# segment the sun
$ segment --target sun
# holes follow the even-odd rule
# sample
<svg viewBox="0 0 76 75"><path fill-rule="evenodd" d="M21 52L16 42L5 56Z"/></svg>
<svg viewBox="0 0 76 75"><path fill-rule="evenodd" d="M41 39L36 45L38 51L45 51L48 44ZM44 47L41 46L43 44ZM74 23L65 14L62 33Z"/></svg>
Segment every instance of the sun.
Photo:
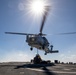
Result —
<svg viewBox="0 0 76 75"><path fill-rule="evenodd" d="M44 14L44 12L45 10L46 12L45 7L48 6L47 0L30 0L28 5L30 13L34 14L35 16L39 15L37 16Z"/></svg>
<svg viewBox="0 0 76 75"><path fill-rule="evenodd" d="M45 2L44 4L43 0L34 0L31 5L31 8L32 12L37 13L35 14L40 14L44 12Z"/></svg>

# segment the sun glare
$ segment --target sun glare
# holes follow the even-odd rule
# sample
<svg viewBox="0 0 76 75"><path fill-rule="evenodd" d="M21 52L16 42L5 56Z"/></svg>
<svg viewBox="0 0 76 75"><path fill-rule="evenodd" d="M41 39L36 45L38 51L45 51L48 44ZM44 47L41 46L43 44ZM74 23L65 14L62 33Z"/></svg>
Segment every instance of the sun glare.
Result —
<svg viewBox="0 0 76 75"><path fill-rule="evenodd" d="M29 2L29 6L28 6L31 13L35 15L35 16L39 15L37 16L44 14L44 11L46 11L45 8L45 6L48 6L47 0L32 0Z"/></svg>
<svg viewBox="0 0 76 75"><path fill-rule="evenodd" d="M34 0L31 5L31 9L34 13L39 14L44 12L44 9L45 5L43 1L44 0Z"/></svg>

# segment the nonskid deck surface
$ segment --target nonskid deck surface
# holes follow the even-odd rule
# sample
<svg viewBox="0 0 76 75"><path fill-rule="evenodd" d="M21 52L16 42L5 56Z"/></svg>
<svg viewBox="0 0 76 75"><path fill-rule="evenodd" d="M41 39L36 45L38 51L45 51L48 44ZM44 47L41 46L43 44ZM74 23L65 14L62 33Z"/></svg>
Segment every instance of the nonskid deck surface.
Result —
<svg viewBox="0 0 76 75"><path fill-rule="evenodd" d="M35 64L32 64L24 62L12 62L8 63L0 63L0 75L76 75L76 65L64 64L46 64L48 65L44 64L37 64L39 65Z"/></svg>

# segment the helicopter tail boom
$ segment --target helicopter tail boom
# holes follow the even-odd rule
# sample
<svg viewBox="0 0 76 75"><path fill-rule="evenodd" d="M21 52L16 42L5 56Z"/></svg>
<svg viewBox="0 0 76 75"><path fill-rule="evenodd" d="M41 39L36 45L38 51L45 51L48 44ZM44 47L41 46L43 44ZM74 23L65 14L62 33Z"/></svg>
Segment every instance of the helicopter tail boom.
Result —
<svg viewBox="0 0 76 75"><path fill-rule="evenodd" d="M57 50L53 50L55 51L49 51L49 53L58 53L60 51Z"/></svg>
<svg viewBox="0 0 76 75"><path fill-rule="evenodd" d="M48 51L51 53L58 53L60 51L56 50L53 50L53 45L49 46L51 47L51 50Z"/></svg>
<svg viewBox="0 0 76 75"><path fill-rule="evenodd" d="M48 50L48 52L45 52L45 55L47 55L47 53L58 53L60 51L56 50L53 50L55 51Z"/></svg>
<svg viewBox="0 0 76 75"><path fill-rule="evenodd" d="M58 53L60 51L56 50L53 50L53 45L49 46L52 48L50 50L49 47L47 51L45 51L45 55L48 53Z"/></svg>

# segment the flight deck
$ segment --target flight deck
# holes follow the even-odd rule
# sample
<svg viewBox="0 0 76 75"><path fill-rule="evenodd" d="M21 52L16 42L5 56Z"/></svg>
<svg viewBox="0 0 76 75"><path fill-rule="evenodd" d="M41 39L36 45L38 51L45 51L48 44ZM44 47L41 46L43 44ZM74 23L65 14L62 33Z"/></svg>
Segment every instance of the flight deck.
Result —
<svg viewBox="0 0 76 75"><path fill-rule="evenodd" d="M48 64L33 64L25 62L10 62L8 63L0 63L0 75L76 75L76 65L72 64L52 64L54 63Z"/></svg>

